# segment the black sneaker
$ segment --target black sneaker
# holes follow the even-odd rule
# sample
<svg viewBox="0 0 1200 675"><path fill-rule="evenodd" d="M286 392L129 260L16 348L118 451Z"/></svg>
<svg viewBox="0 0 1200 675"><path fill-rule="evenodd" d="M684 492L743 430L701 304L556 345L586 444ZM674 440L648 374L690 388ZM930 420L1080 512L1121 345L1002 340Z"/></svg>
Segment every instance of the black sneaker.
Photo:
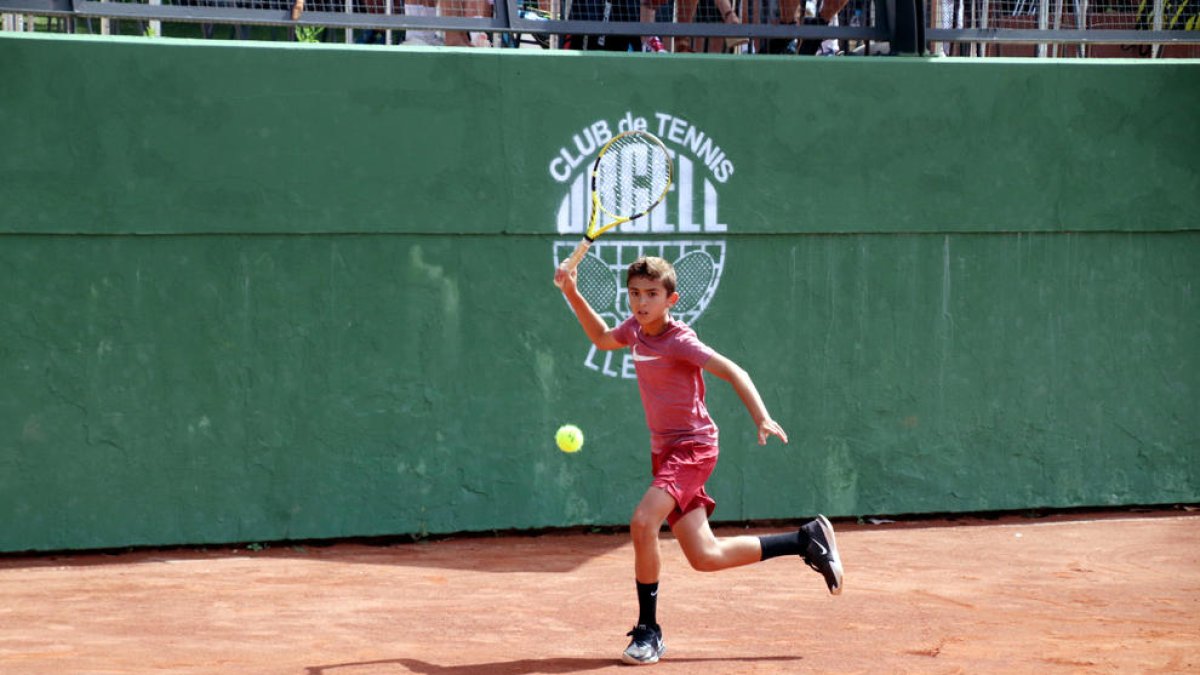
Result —
<svg viewBox="0 0 1200 675"><path fill-rule="evenodd" d="M831 594L836 595L841 594L843 570L837 548L833 527L824 515L818 515L816 519L807 523L801 528L809 537L809 543L802 557L809 566L823 576Z"/></svg>
<svg viewBox="0 0 1200 675"><path fill-rule="evenodd" d="M635 665L645 665L657 663L665 651L665 645L662 639L662 632L660 626L649 627L639 624L626 635L632 636L632 641L622 655L622 659L625 663Z"/></svg>

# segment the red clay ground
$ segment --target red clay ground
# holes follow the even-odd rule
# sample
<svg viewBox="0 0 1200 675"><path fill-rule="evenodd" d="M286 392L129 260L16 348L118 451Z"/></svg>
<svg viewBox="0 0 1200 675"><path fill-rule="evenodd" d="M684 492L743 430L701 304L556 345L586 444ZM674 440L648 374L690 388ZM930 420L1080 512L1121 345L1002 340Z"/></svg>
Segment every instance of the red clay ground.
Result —
<svg viewBox="0 0 1200 675"><path fill-rule="evenodd" d="M524 537L472 538L383 546L353 544L246 551L145 551L128 554L0 558L0 673L283 673L315 675L615 672L635 614L630 548L624 535L571 533ZM1176 512L867 525L835 522L847 571L844 595L829 597L819 577L793 558L712 574L690 571L674 541L666 540L660 610L669 652L651 673L919 672L1200 672L1200 515ZM719 534L764 532L718 527Z"/></svg>

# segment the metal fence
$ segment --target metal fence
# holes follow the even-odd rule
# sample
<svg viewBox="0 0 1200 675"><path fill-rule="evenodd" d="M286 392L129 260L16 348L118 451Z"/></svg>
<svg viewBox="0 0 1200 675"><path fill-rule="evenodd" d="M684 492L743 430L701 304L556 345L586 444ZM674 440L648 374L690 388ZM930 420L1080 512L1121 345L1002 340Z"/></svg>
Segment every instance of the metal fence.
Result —
<svg viewBox="0 0 1200 675"><path fill-rule="evenodd" d="M840 55L914 53L965 56L1200 58L1200 0L0 0L0 29L76 33L390 44L694 52Z"/></svg>
<svg viewBox="0 0 1200 675"><path fill-rule="evenodd" d="M1171 57L1200 58L1200 0L925 0L928 31L935 53L984 56L1090 57Z"/></svg>

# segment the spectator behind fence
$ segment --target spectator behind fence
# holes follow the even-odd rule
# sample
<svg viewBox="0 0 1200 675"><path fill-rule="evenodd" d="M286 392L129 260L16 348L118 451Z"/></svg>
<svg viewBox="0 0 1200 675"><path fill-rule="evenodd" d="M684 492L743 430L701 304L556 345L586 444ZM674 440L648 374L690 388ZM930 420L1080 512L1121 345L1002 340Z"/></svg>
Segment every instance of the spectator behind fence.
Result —
<svg viewBox="0 0 1200 675"><path fill-rule="evenodd" d="M667 0L640 0L639 19L642 23L655 23L662 12L661 8L667 4ZM659 36L655 35L642 36L642 51L656 53L668 51ZM669 9L666 19L670 21Z"/></svg>
<svg viewBox="0 0 1200 675"><path fill-rule="evenodd" d="M740 19L732 4L732 0L677 0L677 8L676 21L680 23L710 23L721 22L729 24L741 24ZM679 37L674 39L674 52L713 52L717 53L734 50L749 41L744 38L701 38ZM664 4L668 0L643 0L644 3ZM642 20L646 21L645 5L643 5Z"/></svg>
<svg viewBox="0 0 1200 675"><path fill-rule="evenodd" d="M836 17L849 0L808 0L804 3L800 0L780 0L780 17L791 17L790 21L781 23L796 25L837 25ZM785 38L768 40L766 52L776 54L791 53L792 42L796 42L795 53L806 55L815 55L821 50L822 40L816 39L795 41Z"/></svg>
<svg viewBox="0 0 1200 675"><path fill-rule="evenodd" d="M493 0L437 0L437 9L440 16L466 17L477 18L491 18L493 10ZM487 47L491 45L486 33L480 32L472 33L465 31L445 31L444 44L448 46L464 47L468 46Z"/></svg>
<svg viewBox="0 0 1200 675"><path fill-rule="evenodd" d="M434 46L443 45L443 40L435 30L407 29L405 39L405 44L417 46ZM404 5L404 12L407 16L418 17L432 17L437 15L437 0L408 0Z"/></svg>
<svg viewBox="0 0 1200 675"><path fill-rule="evenodd" d="M635 22L639 20L641 0L613 0L607 4L602 0L576 0L570 4L569 20L588 21ZM637 36L621 35L571 35L563 35L562 47L566 49L614 51L643 51L643 40ZM607 7L608 17L604 16Z"/></svg>
<svg viewBox="0 0 1200 675"><path fill-rule="evenodd" d="M578 0L572 3L568 20L591 21L639 21L644 24L652 24L659 20L671 21L669 0L614 0L608 5L601 0ZM650 29L647 34L640 37L620 35L565 35L563 41L563 49L662 52L667 51L661 39ZM740 21L729 0L676 0L679 4L679 21L689 23L695 20L699 2L700 19L709 22L722 21L739 25ZM675 38L674 52L708 51L721 52L748 42L745 38Z"/></svg>

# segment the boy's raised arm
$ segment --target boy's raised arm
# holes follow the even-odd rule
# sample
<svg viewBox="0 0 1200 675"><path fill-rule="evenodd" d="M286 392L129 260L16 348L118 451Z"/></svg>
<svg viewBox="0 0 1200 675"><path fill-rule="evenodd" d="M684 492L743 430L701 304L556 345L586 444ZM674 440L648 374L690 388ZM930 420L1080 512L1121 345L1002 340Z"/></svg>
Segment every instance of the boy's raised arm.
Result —
<svg viewBox="0 0 1200 675"><path fill-rule="evenodd" d="M765 446L768 436L772 435L777 436L786 444L788 440L786 433L779 424L771 418L752 380L746 371L732 361L718 353L714 353L704 365L705 370L730 383L749 412L758 430L758 443Z"/></svg>
<svg viewBox="0 0 1200 675"><path fill-rule="evenodd" d="M561 266L555 270L554 284L560 288L575 314L588 338L600 350L614 350L625 346L613 337L612 332L605 322L578 291L577 284L577 269L568 273Z"/></svg>

